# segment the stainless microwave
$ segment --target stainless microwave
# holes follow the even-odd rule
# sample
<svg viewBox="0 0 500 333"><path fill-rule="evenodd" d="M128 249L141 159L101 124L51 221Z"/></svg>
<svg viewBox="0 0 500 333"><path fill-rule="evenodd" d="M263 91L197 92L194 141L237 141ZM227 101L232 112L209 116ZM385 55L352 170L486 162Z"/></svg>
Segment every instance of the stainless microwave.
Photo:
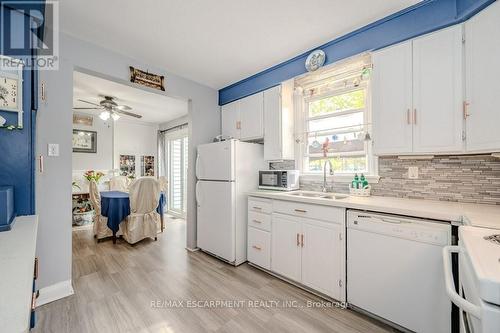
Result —
<svg viewBox="0 0 500 333"><path fill-rule="evenodd" d="M285 191L290 191L299 189L299 170L265 170L263 171L259 171L259 189L265 189Z"/></svg>

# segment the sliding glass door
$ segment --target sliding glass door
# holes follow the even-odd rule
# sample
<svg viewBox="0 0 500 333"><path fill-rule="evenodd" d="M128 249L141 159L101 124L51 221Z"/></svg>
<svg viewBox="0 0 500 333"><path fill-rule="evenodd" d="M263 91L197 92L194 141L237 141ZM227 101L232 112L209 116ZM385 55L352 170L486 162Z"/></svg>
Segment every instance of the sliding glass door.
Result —
<svg viewBox="0 0 500 333"><path fill-rule="evenodd" d="M188 157L188 141L187 128L176 129L162 134L160 146L160 174L166 177L168 181L167 207L170 214L185 217L186 213L187 199L187 179Z"/></svg>

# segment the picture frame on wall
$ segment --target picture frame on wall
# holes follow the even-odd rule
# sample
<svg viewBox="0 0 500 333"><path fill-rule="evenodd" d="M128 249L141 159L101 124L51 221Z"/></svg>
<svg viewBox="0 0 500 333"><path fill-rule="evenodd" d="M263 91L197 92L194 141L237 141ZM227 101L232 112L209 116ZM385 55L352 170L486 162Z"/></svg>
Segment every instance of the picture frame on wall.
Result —
<svg viewBox="0 0 500 333"><path fill-rule="evenodd" d="M154 167L154 156L150 156L146 155L147 156L141 156L141 176L155 176Z"/></svg>
<svg viewBox="0 0 500 333"><path fill-rule="evenodd" d="M97 153L97 132L95 131L82 130L78 129L73 129L72 148L73 152L82 153Z"/></svg>
<svg viewBox="0 0 500 333"><path fill-rule="evenodd" d="M121 154L120 157L120 165L119 163L120 169L120 174L121 176L125 176L129 178L135 178L136 170L135 155L129 155Z"/></svg>

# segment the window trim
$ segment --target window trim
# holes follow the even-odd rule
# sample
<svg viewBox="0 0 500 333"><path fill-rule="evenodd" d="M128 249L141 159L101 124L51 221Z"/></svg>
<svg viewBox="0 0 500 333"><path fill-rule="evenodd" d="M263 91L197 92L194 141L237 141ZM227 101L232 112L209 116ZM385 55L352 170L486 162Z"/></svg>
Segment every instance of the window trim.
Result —
<svg viewBox="0 0 500 333"><path fill-rule="evenodd" d="M371 126L372 113L371 100L371 81L367 82L362 82L359 86L339 89L320 94L310 97L299 97L301 101L299 106L296 103L295 112L295 128L297 135L295 154L296 164L304 179L316 180L324 175L320 172L315 172L305 171L305 162L306 156L305 152L309 133L307 130L307 122L313 120L328 118L333 116L323 115L312 117L309 116L308 104L317 100L340 95L361 89L365 89L365 108L363 109L364 127L372 135ZM367 166L368 172L364 175L370 183L378 183L380 178L378 175L378 157L373 154L372 141L365 142L365 148L367 159ZM331 181L345 183L351 182L355 173L349 172L336 172L334 176L327 175L327 179ZM335 116L360 112L362 109L351 109L336 113ZM327 134L335 129L327 129L324 131L317 131L317 133L323 132ZM345 155L345 153L331 153L331 156L340 155Z"/></svg>

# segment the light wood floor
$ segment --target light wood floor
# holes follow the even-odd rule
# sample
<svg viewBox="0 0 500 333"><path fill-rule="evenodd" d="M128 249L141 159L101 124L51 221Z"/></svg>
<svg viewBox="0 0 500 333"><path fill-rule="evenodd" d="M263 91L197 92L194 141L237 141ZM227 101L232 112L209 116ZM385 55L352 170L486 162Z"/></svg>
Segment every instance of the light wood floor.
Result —
<svg viewBox="0 0 500 333"><path fill-rule="evenodd" d="M37 308L37 326L33 332L93 332L291 332L391 332L391 328L352 311L332 308L278 308L274 307L260 308L246 306L239 308L154 308L151 301L226 300L294 301L299 305L305 305L309 301L320 301L317 297L279 280L246 264L234 268L200 252L191 253L185 250L185 221L168 219L164 233L159 236L157 242L147 240L132 246L120 239L115 246L111 241L96 243L90 230L77 230L73 232L73 283L75 295Z"/></svg>

